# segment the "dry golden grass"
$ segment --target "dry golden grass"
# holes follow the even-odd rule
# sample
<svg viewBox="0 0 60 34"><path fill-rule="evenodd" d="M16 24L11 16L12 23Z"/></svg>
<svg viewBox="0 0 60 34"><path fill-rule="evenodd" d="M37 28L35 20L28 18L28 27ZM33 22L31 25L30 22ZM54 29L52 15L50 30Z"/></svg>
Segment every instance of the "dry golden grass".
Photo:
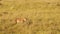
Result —
<svg viewBox="0 0 60 34"><path fill-rule="evenodd" d="M60 34L60 0L0 0L0 34ZM17 24L16 19L17 18L26 18L26 21L22 22L18 22Z"/></svg>

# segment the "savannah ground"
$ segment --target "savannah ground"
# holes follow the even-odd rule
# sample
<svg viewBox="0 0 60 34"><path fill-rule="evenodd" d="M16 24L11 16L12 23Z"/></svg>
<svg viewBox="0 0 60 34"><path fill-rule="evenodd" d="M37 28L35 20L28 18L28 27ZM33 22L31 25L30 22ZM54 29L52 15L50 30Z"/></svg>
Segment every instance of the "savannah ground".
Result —
<svg viewBox="0 0 60 34"><path fill-rule="evenodd" d="M0 0L0 34L60 34L60 0ZM28 19L24 22L20 22L18 23L14 20L17 18L25 18Z"/></svg>

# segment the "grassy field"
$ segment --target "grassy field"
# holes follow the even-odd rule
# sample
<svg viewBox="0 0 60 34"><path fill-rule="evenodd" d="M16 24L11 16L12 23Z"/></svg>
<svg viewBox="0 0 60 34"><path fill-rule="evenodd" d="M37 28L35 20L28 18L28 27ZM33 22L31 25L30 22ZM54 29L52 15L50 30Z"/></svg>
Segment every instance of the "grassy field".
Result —
<svg viewBox="0 0 60 34"><path fill-rule="evenodd" d="M60 0L0 0L0 34L60 34ZM17 23L16 20L16 18L26 18L26 21Z"/></svg>

